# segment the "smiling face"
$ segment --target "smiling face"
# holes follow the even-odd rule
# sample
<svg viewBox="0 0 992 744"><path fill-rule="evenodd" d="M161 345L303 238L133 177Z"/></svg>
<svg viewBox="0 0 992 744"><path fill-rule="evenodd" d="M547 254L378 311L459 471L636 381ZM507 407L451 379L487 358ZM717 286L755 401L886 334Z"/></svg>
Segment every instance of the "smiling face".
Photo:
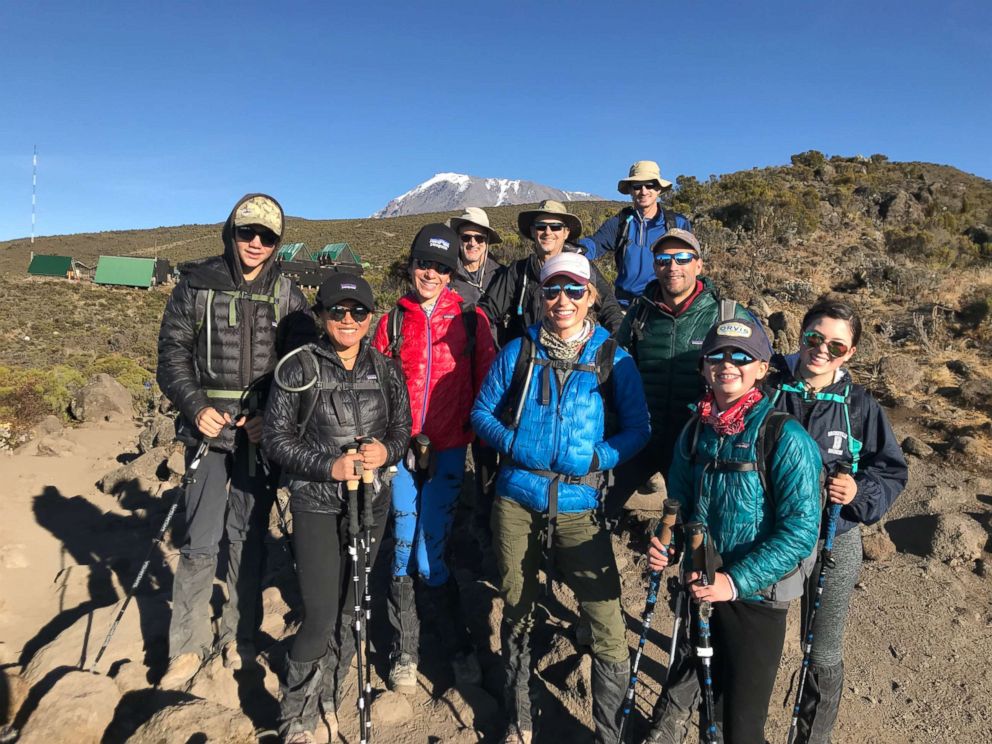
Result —
<svg viewBox="0 0 992 744"><path fill-rule="evenodd" d="M483 259L488 244L486 231L474 225L468 224L463 224L459 230L459 236L461 240L461 254L463 263L469 266L475 266Z"/></svg>
<svg viewBox="0 0 992 744"><path fill-rule="evenodd" d="M250 281L257 277L266 262L273 254L278 237L267 228L255 225L237 226L234 231L235 243L243 274L245 279Z"/></svg>
<svg viewBox="0 0 992 744"><path fill-rule="evenodd" d="M553 331L562 338L569 338L580 330L594 300L589 284L581 285L573 278L563 275L552 277L542 286L541 290L544 303L545 318L549 320ZM581 289L581 295L577 298L569 295L578 295Z"/></svg>
<svg viewBox="0 0 992 744"><path fill-rule="evenodd" d="M544 261L559 254L562 250L569 234L569 229L560 217L556 215L543 213L536 216L531 224L531 236L535 244L535 250L540 260Z"/></svg>
<svg viewBox="0 0 992 744"><path fill-rule="evenodd" d="M709 361L704 358L702 372L704 378L709 386L713 391L718 407L724 410L754 387L757 382L765 377L769 366L768 362L755 360L741 366L737 366L727 359L716 362ZM731 346L717 351L736 351Z"/></svg>
<svg viewBox="0 0 992 744"><path fill-rule="evenodd" d="M414 291L420 304L430 304L434 302L451 279L450 269L445 273L447 268L433 261L421 261L413 260L409 267L409 274ZM428 268L420 268L421 263Z"/></svg>
<svg viewBox="0 0 992 744"><path fill-rule="evenodd" d="M853 342L853 333L850 321L824 316L816 319L803 330L799 355L799 375L819 388L831 383L835 374L856 352ZM835 353L843 347L847 351L839 356L833 356L830 352L831 347ZM822 343L816 343L822 336Z"/></svg>
<svg viewBox="0 0 992 744"><path fill-rule="evenodd" d="M352 299L343 299L332 309L320 309L320 319L323 326L336 351L348 357L348 351L356 348L368 333L371 321L371 313L367 313L362 321L357 321L351 312L343 313L341 309L346 308L350 311L356 308L364 309L363 305Z"/></svg>
<svg viewBox="0 0 992 744"><path fill-rule="evenodd" d="M647 182L635 182L628 184L629 192L634 207L642 212L652 207L657 201L660 191L659 184L655 181Z"/></svg>
<svg viewBox="0 0 992 744"><path fill-rule="evenodd" d="M686 299L695 290L698 277L703 272L703 264L702 259L698 258L692 248L679 240L670 239L663 242L655 252L656 259L654 265L654 270L662 291L663 297L667 304L673 306ZM689 262L681 265L674 258L660 263L656 257L663 254L673 256L690 253L695 257Z"/></svg>

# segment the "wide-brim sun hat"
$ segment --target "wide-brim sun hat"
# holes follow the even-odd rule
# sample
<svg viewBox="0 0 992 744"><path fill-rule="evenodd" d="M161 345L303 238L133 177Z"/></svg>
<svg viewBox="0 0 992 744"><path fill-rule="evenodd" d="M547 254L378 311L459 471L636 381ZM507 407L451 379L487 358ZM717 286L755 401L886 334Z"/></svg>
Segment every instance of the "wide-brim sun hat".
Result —
<svg viewBox="0 0 992 744"><path fill-rule="evenodd" d="M447 224L457 233L463 225L470 225L478 228L486 233L489 245L494 245L502 242L500 235L490 225L488 215L483 209L476 207L467 207L463 213L458 217L454 217L449 219Z"/></svg>
<svg viewBox="0 0 992 744"><path fill-rule="evenodd" d="M591 274L590 264L587 258L580 254L572 252L563 252L545 261L541 269L539 279L541 286L558 276L565 276L579 284L586 285L590 282Z"/></svg>
<svg viewBox="0 0 992 744"><path fill-rule="evenodd" d="M541 202L536 209L523 211L518 216L517 221L518 231L524 238L531 239L531 226L538 216L543 215L558 217L569 229L568 241L574 242L582 235L582 222L577 216L570 214L562 203L554 200L546 200Z"/></svg>
<svg viewBox="0 0 992 744"><path fill-rule="evenodd" d="M618 191L622 194L629 195L630 191L629 187L630 183L642 183L652 181L658 182L661 192L672 188L672 182L662 178L660 172L660 168L657 162L646 160L634 162L630 167L628 177L620 180L618 183Z"/></svg>

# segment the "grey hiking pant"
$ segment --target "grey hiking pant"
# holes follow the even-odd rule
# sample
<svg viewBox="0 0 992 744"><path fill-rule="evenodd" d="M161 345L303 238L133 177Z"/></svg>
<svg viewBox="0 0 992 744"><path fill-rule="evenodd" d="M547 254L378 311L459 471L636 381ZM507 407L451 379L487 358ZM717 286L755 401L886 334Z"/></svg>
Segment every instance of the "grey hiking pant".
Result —
<svg viewBox="0 0 992 744"><path fill-rule="evenodd" d="M192 652L204 655L213 647L213 635L210 623L210 602L221 543L226 546L227 558L226 581L229 600L223 608L218 643L222 645L231 640L251 644L261 619L261 599L260 586L264 557L264 538L267 531L274 490L268 487L261 466L251 461L255 456L254 448L249 448L245 437L239 436L237 449L232 453L210 450L203 458L185 495L186 536L180 548L180 557L173 583L172 614L169 631L169 658ZM187 468L195 450L187 447Z"/></svg>

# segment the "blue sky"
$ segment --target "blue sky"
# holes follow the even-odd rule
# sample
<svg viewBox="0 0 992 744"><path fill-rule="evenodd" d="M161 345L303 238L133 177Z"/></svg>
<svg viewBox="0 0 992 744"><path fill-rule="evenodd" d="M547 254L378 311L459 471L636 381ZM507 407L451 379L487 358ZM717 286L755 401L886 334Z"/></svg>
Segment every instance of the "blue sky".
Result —
<svg viewBox="0 0 992 744"><path fill-rule="evenodd" d="M290 215L321 219L365 216L436 172L453 171L488 177L518 178L610 196L632 160L658 159L664 176L716 174L787 162L791 154L810 149L843 155L885 153L892 159L945 163L992 178L992 44L992 4L987 2L839 1L602 3L292 2L9 2L0 5L4 44L0 66L0 241L30 234L32 146L39 148L38 235L221 221L241 194L258 189L278 197Z"/></svg>

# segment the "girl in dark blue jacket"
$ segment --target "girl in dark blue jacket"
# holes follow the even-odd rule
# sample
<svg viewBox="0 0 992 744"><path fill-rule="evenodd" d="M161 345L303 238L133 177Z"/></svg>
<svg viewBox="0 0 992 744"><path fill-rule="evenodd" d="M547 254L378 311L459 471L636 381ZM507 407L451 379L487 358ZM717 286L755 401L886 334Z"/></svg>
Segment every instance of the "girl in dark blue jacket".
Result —
<svg viewBox="0 0 992 744"><path fill-rule="evenodd" d="M859 576L863 557L860 525L878 522L907 483L908 471L902 451L880 405L862 386L854 384L844 364L854 356L862 331L860 318L851 306L836 300L822 300L809 309L803 320L799 353L773 359L778 370L771 380L776 407L795 416L818 444L823 461L828 504L841 504L832 554L836 566L828 572L815 622L810 667L799 705L797 741L806 744L828 744L837 715L843 686L843 634L852 592ZM819 563L813 571L803 599L803 635L805 639L809 605L815 595ZM852 474L838 473L838 462L851 465Z"/></svg>

